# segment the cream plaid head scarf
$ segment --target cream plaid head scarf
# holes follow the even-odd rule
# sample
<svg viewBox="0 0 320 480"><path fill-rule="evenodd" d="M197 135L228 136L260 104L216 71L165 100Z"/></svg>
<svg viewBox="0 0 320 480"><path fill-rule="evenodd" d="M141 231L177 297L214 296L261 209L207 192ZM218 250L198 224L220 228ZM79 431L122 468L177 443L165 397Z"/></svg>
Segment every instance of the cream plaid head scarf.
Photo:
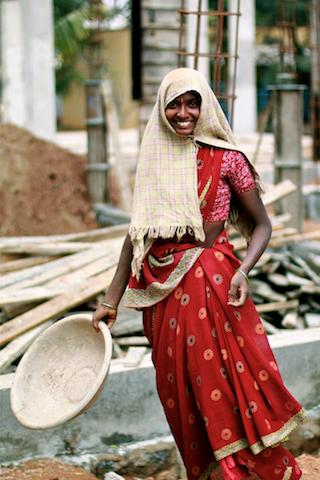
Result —
<svg viewBox="0 0 320 480"><path fill-rule="evenodd" d="M154 239L159 237L170 238L175 235L180 238L187 233L192 234L196 239L203 241L205 237L198 199L197 186L196 151L195 142L199 141L212 146L235 149L233 134L218 101L204 76L196 70L185 68L173 70L164 77L159 89L156 102L145 130L141 145L137 169L131 223L129 231L133 247L132 274L138 278L142 262ZM168 121L165 115L165 110L168 104L175 98L189 91L196 91L201 97L201 105L200 114L193 135L189 137L179 136Z"/></svg>

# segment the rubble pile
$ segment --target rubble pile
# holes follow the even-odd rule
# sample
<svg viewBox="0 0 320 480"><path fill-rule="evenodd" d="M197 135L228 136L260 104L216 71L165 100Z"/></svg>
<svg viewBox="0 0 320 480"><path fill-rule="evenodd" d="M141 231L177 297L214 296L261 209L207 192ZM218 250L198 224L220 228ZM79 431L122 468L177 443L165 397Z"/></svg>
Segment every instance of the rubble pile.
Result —
<svg viewBox="0 0 320 480"><path fill-rule="evenodd" d="M39 334L53 322L69 313L77 311L94 310L113 277L128 225L121 225L84 232L60 235L25 237L0 237L0 349L0 373L8 373L15 369L15 365L24 352ZM285 227L289 215L272 215L273 231L269 247L250 274L250 289L268 334L276 333L282 329L320 326L319 306L320 280L320 230L299 234L294 229ZM114 341L114 356L126 366L138 366L149 345L142 328L141 312L120 309L119 317L112 330ZM286 181L274 187L264 195L263 200L268 209L275 202L293 190L291 182ZM234 232L230 230L230 236L236 252L241 257L247 243Z"/></svg>

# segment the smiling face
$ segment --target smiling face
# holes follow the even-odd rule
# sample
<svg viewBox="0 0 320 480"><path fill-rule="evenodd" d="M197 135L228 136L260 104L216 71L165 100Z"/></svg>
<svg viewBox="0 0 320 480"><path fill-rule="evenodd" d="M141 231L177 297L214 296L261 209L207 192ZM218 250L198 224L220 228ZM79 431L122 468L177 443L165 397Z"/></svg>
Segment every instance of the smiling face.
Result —
<svg viewBox="0 0 320 480"><path fill-rule="evenodd" d="M188 92L184 94L177 97L166 106L165 113L166 117L170 124L174 129L178 135L187 136L193 134L196 125L200 114L201 100L200 96L196 93Z"/></svg>

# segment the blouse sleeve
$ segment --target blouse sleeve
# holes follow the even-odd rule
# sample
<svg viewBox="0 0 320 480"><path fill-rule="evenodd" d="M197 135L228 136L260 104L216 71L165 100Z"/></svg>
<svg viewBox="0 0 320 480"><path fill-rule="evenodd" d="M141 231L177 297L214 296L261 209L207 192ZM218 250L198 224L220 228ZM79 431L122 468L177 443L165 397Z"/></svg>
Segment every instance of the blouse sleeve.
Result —
<svg viewBox="0 0 320 480"><path fill-rule="evenodd" d="M249 166L248 162L243 154L239 152L235 151L226 151L225 154L226 170L226 174L227 180L230 185L232 190L236 193L241 193L249 191L255 189L256 185L254 177Z"/></svg>

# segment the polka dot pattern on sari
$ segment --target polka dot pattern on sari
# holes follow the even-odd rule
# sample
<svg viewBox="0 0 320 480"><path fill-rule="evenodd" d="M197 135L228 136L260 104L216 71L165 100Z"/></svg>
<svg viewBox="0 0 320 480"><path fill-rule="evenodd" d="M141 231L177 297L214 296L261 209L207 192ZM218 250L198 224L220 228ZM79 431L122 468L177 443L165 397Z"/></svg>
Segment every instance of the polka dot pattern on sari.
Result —
<svg viewBox="0 0 320 480"><path fill-rule="evenodd" d="M212 349L206 349L203 354L203 358L207 361L211 360L212 358L213 360L214 354L214 353Z"/></svg>
<svg viewBox="0 0 320 480"><path fill-rule="evenodd" d="M205 307L201 307L199 310L198 315L200 319L202 319L206 318L207 314L207 311Z"/></svg>
<svg viewBox="0 0 320 480"><path fill-rule="evenodd" d="M223 278L222 274L218 273L217 273L213 275L213 282L217 285L221 285L223 282Z"/></svg>
<svg viewBox="0 0 320 480"><path fill-rule="evenodd" d="M212 390L212 391L210 396L212 400L216 402L216 401L220 400L221 396L222 398L222 393L219 389L216 389Z"/></svg>
<svg viewBox="0 0 320 480"><path fill-rule="evenodd" d="M190 296L186 293L182 295L181 298L180 302L182 306L186 306L188 305L190 301Z"/></svg>
<svg viewBox="0 0 320 480"><path fill-rule="evenodd" d="M269 379L269 375L267 371L265 370L260 370L259 373L259 379L264 382L268 380Z"/></svg>

